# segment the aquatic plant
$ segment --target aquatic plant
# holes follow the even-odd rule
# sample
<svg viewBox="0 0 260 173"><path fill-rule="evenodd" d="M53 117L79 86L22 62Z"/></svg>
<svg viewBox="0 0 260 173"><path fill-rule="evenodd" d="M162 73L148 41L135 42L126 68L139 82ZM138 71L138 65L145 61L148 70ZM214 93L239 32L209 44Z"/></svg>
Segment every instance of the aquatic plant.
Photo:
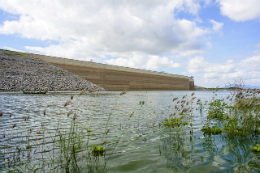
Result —
<svg viewBox="0 0 260 173"><path fill-rule="evenodd" d="M208 127L203 126L201 130L202 132L215 135L218 134L222 133L223 129L217 128L216 126Z"/></svg>
<svg viewBox="0 0 260 173"><path fill-rule="evenodd" d="M93 145L91 149L93 152L101 152L105 151L105 148L101 146L99 146Z"/></svg>
<svg viewBox="0 0 260 173"><path fill-rule="evenodd" d="M223 115L224 116L228 115L225 112L225 111L227 104L220 99L215 99L217 100L213 100L209 103L208 114L207 118L212 119L216 118L223 119Z"/></svg>
<svg viewBox="0 0 260 173"><path fill-rule="evenodd" d="M101 146L98 146L94 145L91 147L92 153L95 157L98 156L103 156L105 151L105 148Z"/></svg>
<svg viewBox="0 0 260 173"><path fill-rule="evenodd" d="M144 105L145 101L139 101L139 103L141 106Z"/></svg>
<svg viewBox="0 0 260 173"><path fill-rule="evenodd" d="M89 133L94 131L93 130L89 129L85 130Z"/></svg>
<svg viewBox="0 0 260 173"><path fill-rule="evenodd" d="M165 121L162 122L162 124L168 127L174 127L172 128L177 127L178 127L182 125L186 125L189 123L185 121L180 118L176 117L178 118L169 118L171 119L166 118Z"/></svg>
<svg viewBox="0 0 260 173"><path fill-rule="evenodd" d="M250 149L253 151L258 152L260 152L260 144L256 144L256 146L252 147L252 145L250 145Z"/></svg>

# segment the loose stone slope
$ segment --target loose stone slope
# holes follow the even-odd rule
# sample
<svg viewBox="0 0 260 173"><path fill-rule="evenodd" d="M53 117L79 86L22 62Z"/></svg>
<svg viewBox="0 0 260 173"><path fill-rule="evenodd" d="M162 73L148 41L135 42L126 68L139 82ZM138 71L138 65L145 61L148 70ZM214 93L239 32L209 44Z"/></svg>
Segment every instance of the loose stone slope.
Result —
<svg viewBox="0 0 260 173"><path fill-rule="evenodd" d="M23 90L30 91L36 90L61 91L70 91L85 90L96 89L105 90L96 85L69 72L69 71L62 69L49 63L39 59L31 55L24 53L5 50L0 49L0 90L5 91L19 91Z"/></svg>

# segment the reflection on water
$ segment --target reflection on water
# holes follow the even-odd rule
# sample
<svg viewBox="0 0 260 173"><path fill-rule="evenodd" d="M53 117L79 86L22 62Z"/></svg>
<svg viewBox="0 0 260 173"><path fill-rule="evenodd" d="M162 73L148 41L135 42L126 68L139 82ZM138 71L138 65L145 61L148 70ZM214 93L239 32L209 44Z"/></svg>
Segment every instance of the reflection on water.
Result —
<svg viewBox="0 0 260 173"><path fill-rule="evenodd" d="M72 119L76 117L76 122L82 133L82 138L88 141L88 146L105 144L102 145L106 148L106 156L95 157L96 161L86 163L89 164L105 164L105 171L112 172L222 172L250 172L259 170L259 154L251 152L248 145L255 145L258 141L258 135L252 138L236 139L229 139L224 134L220 135L204 135L201 131L202 121L206 119L206 108L205 101L210 101L214 95L215 98L225 98L230 92L219 92L215 93L206 91L197 91L193 97L191 91L155 91L143 92L135 91L119 96L120 92L104 92L96 94L81 95L77 92L49 93L46 95L24 95L20 93L0 93L0 110L4 113L0 120L0 170L7 170L10 164L19 163L14 166L23 168L22 160L32 165L34 171L40 163L39 162L57 157L58 150L57 142L59 138L59 132L63 134L68 134L71 126ZM177 101L173 102L173 97L177 97L181 100L186 100L182 107L191 110L185 118L189 125L172 128L166 128L158 125L171 115L179 116L181 110L177 110L175 106ZM81 151L76 155L83 159L78 161L79 167L81 166L83 172L90 169L86 164L85 159L90 158L85 151ZM45 166L45 171L59 171L54 169L52 165ZM69 99L73 104L64 105ZM197 104L197 99L201 100L201 105ZM144 105L139 105L140 101L144 101ZM93 130L93 132L87 132L87 128ZM192 101L190 100L195 96L197 98ZM71 101L71 95L75 96ZM183 98L184 94L188 96Z"/></svg>

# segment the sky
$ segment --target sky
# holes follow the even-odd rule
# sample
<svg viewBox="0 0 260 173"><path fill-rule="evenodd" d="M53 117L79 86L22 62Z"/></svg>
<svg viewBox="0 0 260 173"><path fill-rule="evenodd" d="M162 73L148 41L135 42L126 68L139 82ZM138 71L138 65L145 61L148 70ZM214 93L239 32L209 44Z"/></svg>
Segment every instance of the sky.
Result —
<svg viewBox="0 0 260 173"><path fill-rule="evenodd" d="M28 52L80 60L92 61L100 63L109 64L176 74L194 77L195 85L206 87L221 87L241 80L247 85L260 86L260 0L151 0L45 0L0 0L0 48L5 49Z"/></svg>

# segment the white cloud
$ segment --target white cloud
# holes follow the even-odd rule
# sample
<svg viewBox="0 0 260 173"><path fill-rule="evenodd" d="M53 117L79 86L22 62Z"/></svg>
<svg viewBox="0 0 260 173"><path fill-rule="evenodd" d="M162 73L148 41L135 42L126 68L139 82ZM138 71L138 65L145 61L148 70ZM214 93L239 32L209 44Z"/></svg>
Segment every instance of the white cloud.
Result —
<svg viewBox="0 0 260 173"><path fill-rule="evenodd" d="M241 66L246 68L251 71L260 71L260 55L256 56L255 56L247 58L241 61L241 65L240 63Z"/></svg>
<svg viewBox="0 0 260 173"><path fill-rule="evenodd" d="M256 47L260 47L260 43L256 45Z"/></svg>
<svg viewBox="0 0 260 173"><path fill-rule="evenodd" d="M260 11L259 9L260 5L260 1L258 0L217 0L217 1L220 5L221 14L226 16L233 20L238 21L245 21L253 19L258 18L260 17Z"/></svg>
<svg viewBox="0 0 260 173"><path fill-rule="evenodd" d="M209 73L209 74L207 75L212 76L210 73L231 73L236 71L236 64L233 60L229 60L223 63L211 63L203 59L205 58L201 56L196 56L198 57L193 58L188 61L188 69L189 73Z"/></svg>
<svg viewBox="0 0 260 173"><path fill-rule="evenodd" d="M210 21L213 25L213 26L212 30L216 32L217 32L221 31L224 24L222 23L224 22L217 22L212 19Z"/></svg>
<svg viewBox="0 0 260 173"><path fill-rule="evenodd" d="M207 67L209 63L204 60L204 57L200 56L196 56L198 57L193 58L188 61L188 64L187 69L189 73L193 74L200 73L204 72L206 67Z"/></svg>
<svg viewBox="0 0 260 173"><path fill-rule="evenodd" d="M140 53L157 56L164 54L166 52L184 56L196 54L202 52L204 45L202 37L209 33L209 29L198 27L194 21L183 19L177 19L175 16L175 11L184 11L196 16L200 7L198 2L191 0L149 0L139 1L135 0L127 1L112 1L100 0L90 1L80 0L70 1L58 0L54 1L48 0L43 1L37 0L12 0L8 1L4 0L0 0L0 8L10 13L20 15L19 19L10 21L6 21L0 25L0 34L14 34L24 38L28 38L39 39L47 42L51 40L58 42L58 44L45 47L38 47L26 46L25 48L31 51L37 51L43 54L52 55L77 59L94 59L97 61L103 61L107 54L117 58L125 59L132 53Z"/></svg>
<svg viewBox="0 0 260 173"><path fill-rule="evenodd" d="M205 72L208 73L231 73L235 71L236 69L236 64L231 60L226 61L228 62L222 63L208 63L208 65L205 69Z"/></svg>
<svg viewBox="0 0 260 173"><path fill-rule="evenodd" d="M260 79L260 68L259 70L260 64L260 57L259 55L257 56L249 57L244 59L239 62L235 62L232 60L227 60L226 62L220 63L213 63L206 60L201 56L198 56L189 60L188 63L187 69L190 75L196 76L195 77L196 81L198 81L200 85L206 85L206 87L219 86L223 86L226 84L235 82L234 81L234 79L241 79L248 85L259 85ZM196 77L200 75L200 78Z"/></svg>
<svg viewBox="0 0 260 173"><path fill-rule="evenodd" d="M173 61L166 57L161 57L154 55L149 55L141 53L132 53L131 56L131 58L121 58L106 60L104 63L117 65L130 67L135 68L147 69L154 70L160 68L176 68L181 67L181 64L179 63L174 63Z"/></svg>
<svg viewBox="0 0 260 173"><path fill-rule="evenodd" d="M206 73L202 76L203 80L200 82L210 86L217 86L221 87L227 85L235 83L235 80L238 79L243 81L245 85L254 85L259 86L260 78L259 80L260 72L258 71L251 71L240 69L230 73Z"/></svg>

